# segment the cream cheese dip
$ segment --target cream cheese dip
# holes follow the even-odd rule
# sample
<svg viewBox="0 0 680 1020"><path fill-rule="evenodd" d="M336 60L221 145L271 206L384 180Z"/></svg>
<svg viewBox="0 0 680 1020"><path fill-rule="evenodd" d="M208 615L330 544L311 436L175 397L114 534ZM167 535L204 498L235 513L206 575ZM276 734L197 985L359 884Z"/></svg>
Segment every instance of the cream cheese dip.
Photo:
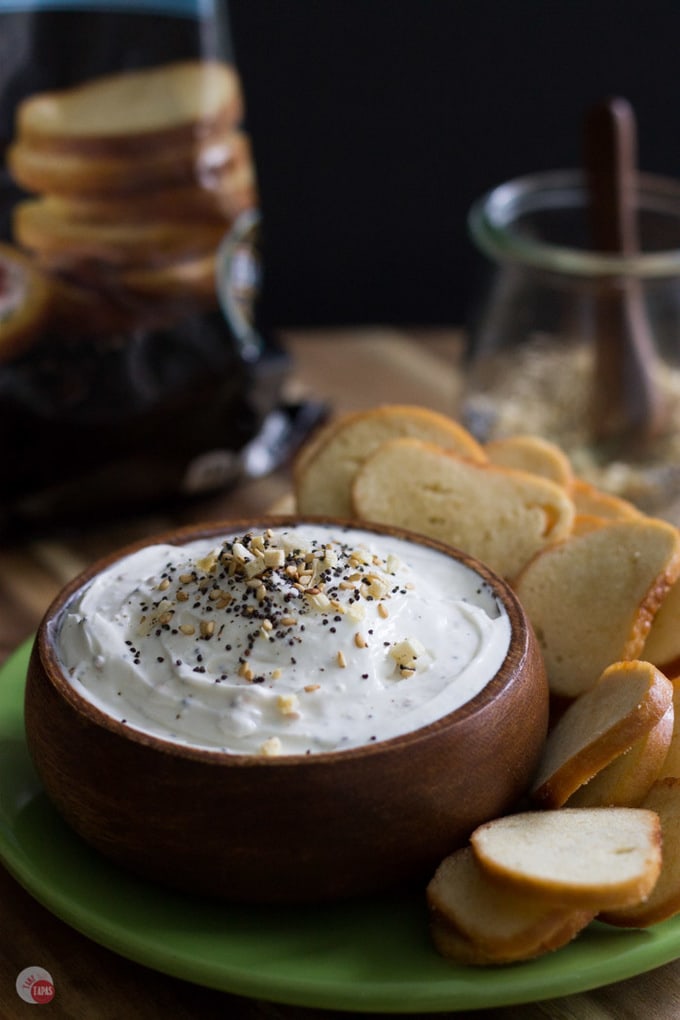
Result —
<svg viewBox="0 0 680 1020"><path fill-rule="evenodd" d="M479 693L500 667L509 649L511 629L507 612L483 578L456 560L430 547L360 529L313 525L299 525L178 545L150 545L118 561L74 595L57 624L56 649L63 670L78 693L107 714L135 729L176 743L237 754L271 755L326 752L368 744L418 729L453 711Z"/></svg>

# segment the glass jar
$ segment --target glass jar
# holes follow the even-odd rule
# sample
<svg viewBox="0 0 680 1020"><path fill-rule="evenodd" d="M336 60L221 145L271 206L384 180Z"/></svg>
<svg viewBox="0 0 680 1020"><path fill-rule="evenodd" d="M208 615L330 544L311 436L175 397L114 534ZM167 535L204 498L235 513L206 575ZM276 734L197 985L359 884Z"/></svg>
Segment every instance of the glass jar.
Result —
<svg viewBox="0 0 680 1020"><path fill-rule="evenodd" d="M476 308L471 309L465 392L461 409L462 420L481 441L511 434L532 433L556 442L569 454L576 473L605 489L632 500L645 510L680 521L680 181L640 173L635 197L640 249L632 256L596 252L589 247L588 193L584 175L578 170L560 170L514 179L492 190L474 204L469 215L469 231L477 248L486 258L486 283ZM599 306L605 296L623 299L634 291L650 342L649 377L663 409L662 424L653 437L637 442L628 434L621 443L602 439L595 426L598 409L611 394L598 359Z"/></svg>
<svg viewBox="0 0 680 1020"><path fill-rule="evenodd" d="M216 277L222 247L245 215L258 215L257 175L228 3L216 0L113 0L63 0L59 4L21 1L0 6L0 434L4 443L0 480L0 543L18 533L33 534L162 509L225 488L243 478L252 443L267 447L271 416L280 414L288 361L275 339L243 328L243 314L233 321Z"/></svg>

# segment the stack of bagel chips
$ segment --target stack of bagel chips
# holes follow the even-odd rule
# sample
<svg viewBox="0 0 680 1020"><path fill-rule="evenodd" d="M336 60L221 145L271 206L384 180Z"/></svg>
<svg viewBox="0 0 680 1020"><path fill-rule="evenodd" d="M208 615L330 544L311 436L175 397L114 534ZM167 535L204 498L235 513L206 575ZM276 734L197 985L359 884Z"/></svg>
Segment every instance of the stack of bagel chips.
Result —
<svg viewBox="0 0 680 1020"><path fill-rule="evenodd" d="M130 321L121 321L122 327L168 321L170 309L188 301L200 308L216 305L215 252L230 223L242 210L255 204L255 181L248 137L240 128L243 110L239 78L232 67L219 61L182 61L137 71L125 71L91 80L69 89L30 96L18 107L15 138L6 155L10 173L27 196L14 207L13 232L16 244L32 256L38 268L70 286L77 323L88 295L109 298L112 306L124 308Z"/></svg>

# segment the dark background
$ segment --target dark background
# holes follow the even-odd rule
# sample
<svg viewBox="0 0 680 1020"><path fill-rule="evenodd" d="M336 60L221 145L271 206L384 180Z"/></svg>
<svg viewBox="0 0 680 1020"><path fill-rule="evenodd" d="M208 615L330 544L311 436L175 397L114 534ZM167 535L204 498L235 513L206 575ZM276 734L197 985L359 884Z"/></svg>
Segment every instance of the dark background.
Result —
<svg viewBox="0 0 680 1020"><path fill-rule="evenodd" d="M641 168L649 172L680 176L680 2L673 0L230 0L229 8L257 158L265 226L265 308L268 318L282 325L373 322L461 323L477 283L477 265L466 232L466 214L471 202L490 187L518 174L580 164L582 116L589 105L612 93L628 97L637 112Z"/></svg>

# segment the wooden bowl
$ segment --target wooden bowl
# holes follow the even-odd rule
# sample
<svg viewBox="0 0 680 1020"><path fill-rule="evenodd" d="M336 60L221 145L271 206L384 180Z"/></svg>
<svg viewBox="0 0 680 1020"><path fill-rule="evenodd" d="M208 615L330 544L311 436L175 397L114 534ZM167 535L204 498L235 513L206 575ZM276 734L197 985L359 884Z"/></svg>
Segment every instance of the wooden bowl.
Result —
<svg viewBox="0 0 680 1020"><path fill-rule="evenodd" d="M478 561L445 545L392 528L367 525L361 530L399 536L432 547L474 569L506 607L511 626L511 644L501 668L476 697L456 710L415 732L349 750L270 758L185 747L132 730L84 699L64 676L55 653L54 632L66 603L104 567L151 542L137 543L94 565L72 581L53 602L39 627L28 669L25 708L27 743L46 792L65 820L85 841L117 864L167 886L237 901L302 903L375 893L409 883L427 881L440 859L465 841L474 826L510 810L530 784L545 739L548 716L548 691L542 659L526 616L512 590ZM293 518L269 517L254 521L233 521L156 536L154 540L179 544L195 539L305 522Z"/></svg>

